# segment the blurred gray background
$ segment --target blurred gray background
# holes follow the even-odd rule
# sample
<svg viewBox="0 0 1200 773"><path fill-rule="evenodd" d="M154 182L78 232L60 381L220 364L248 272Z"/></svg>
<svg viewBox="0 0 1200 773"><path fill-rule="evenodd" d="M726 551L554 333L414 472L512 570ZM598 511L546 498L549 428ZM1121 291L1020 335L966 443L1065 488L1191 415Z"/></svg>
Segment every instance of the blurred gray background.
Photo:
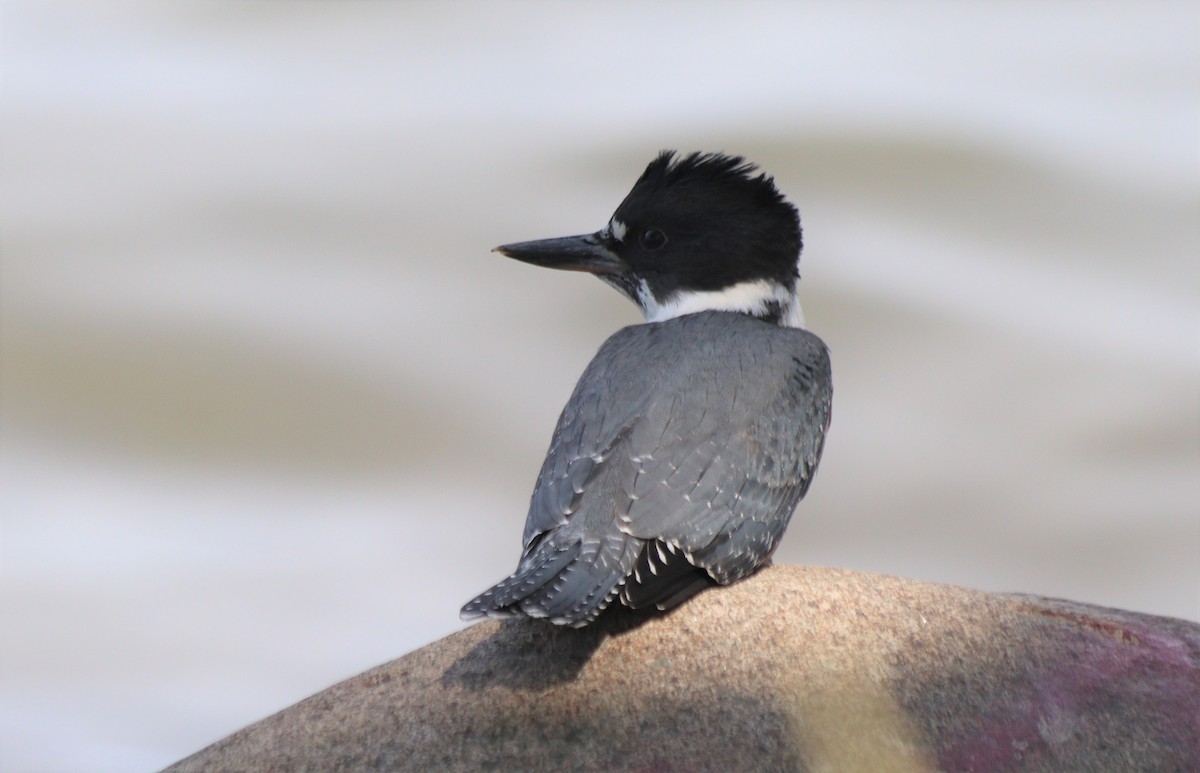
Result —
<svg viewBox="0 0 1200 773"><path fill-rule="evenodd" d="M1008 591L1033 592L1193 619L1200 617L1200 198L1197 10L1194 3L1013 2L1009 3L502 3L3 3L2 400L3 623L0 758L4 770L126 771L159 767L325 686L459 629L458 606L515 566L527 499L557 414L585 363L615 328L640 321L633 307L593 278L537 270L488 252L497 243L598 229L660 148L736 151L759 163L800 208L806 229L802 292L809 324L833 349L836 388L833 426L822 467L776 558Z"/></svg>

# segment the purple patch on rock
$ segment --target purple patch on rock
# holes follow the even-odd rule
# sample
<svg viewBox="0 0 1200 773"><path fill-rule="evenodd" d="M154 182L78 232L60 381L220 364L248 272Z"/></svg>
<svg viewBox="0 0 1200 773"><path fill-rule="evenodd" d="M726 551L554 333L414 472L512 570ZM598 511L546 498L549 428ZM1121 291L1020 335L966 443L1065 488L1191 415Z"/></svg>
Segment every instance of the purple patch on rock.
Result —
<svg viewBox="0 0 1200 773"><path fill-rule="evenodd" d="M1023 611L1033 613L1037 636L1030 636L1027 668L1004 679L1003 688L993 693L993 703L981 707L976 719L955 727L957 739L941 738L940 767L953 771L991 771L1019 769L1034 763L1066 762L1084 753L1080 746L1093 746L1114 734L1143 733L1145 739L1125 738L1135 749L1143 739L1148 747L1174 749L1176 760L1158 760L1170 769L1200 769L1200 647L1182 631L1180 636L1132 619L1105 619L1071 609L1067 603L1028 605Z"/></svg>

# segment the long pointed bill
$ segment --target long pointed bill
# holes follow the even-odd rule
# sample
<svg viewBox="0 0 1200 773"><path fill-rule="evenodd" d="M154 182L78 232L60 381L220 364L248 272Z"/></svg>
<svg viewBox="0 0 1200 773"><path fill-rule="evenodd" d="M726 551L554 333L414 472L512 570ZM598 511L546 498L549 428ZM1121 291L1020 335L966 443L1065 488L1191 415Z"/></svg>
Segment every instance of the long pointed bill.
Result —
<svg viewBox="0 0 1200 773"><path fill-rule="evenodd" d="M602 232L591 234L530 241L504 245L494 248L494 252L534 265L563 270L582 271L600 275L621 273L626 267L620 258L607 247Z"/></svg>

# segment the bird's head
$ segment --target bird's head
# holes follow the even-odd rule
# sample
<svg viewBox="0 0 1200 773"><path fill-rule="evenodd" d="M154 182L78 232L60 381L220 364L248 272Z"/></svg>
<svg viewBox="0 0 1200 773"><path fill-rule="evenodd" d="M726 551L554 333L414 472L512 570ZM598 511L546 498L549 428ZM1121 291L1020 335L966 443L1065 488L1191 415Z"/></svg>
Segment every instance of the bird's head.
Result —
<svg viewBox="0 0 1200 773"><path fill-rule="evenodd" d="M648 166L604 228L595 233L503 245L495 250L513 258L540 266L593 273L634 300L650 323L705 310L738 311L783 325L801 326L803 321L795 294L802 240L798 211L779 193L772 179L739 156L697 153L681 157L664 150Z"/></svg>

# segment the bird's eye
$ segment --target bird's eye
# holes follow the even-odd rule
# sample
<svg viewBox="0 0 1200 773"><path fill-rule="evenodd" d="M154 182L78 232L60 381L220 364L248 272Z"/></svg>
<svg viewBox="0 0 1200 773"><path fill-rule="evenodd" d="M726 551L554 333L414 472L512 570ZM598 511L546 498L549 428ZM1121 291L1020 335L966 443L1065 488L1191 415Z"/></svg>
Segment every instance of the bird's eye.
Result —
<svg viewBox="0 0 1200 773"><path fill-rule="evenodd" d="M647 251L655 251L663 247L667 242L667 235L661 230L654 227L648 227L641 232L639 236L639 241L643 249Z"/></svg>

